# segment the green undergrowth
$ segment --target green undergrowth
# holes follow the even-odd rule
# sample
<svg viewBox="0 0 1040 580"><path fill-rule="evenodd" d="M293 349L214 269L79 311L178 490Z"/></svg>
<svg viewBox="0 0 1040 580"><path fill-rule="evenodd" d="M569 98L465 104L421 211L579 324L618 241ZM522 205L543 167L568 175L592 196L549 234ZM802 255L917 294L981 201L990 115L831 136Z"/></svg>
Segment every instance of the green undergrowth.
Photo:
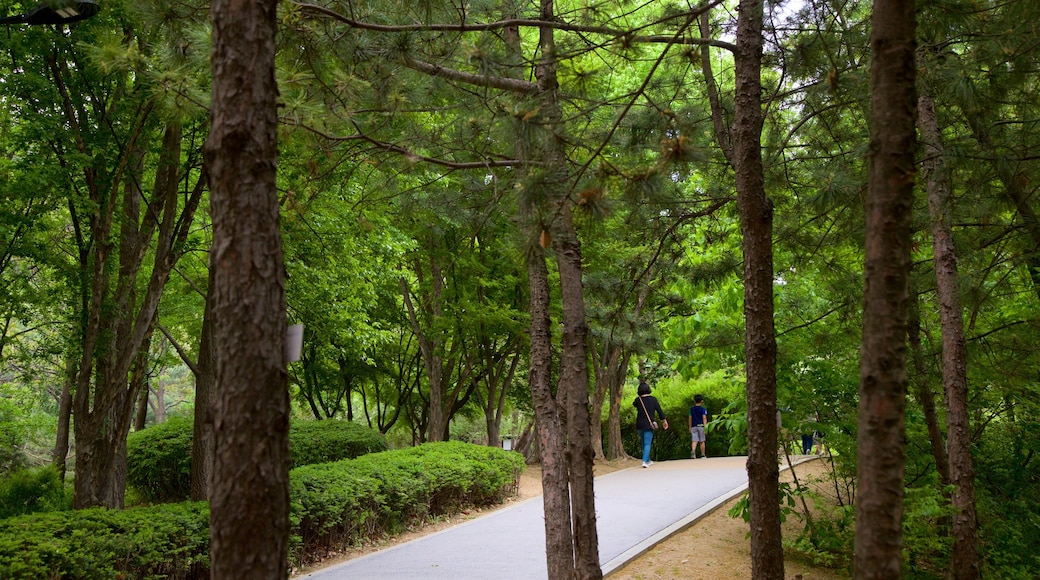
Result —
<svg viewBox="0 0 1040 580"><path fill-rule="evenodd" d="M143 430L131 433L127 441L128 484L137 497L147 503L186 501L190 496L190 475L193 438L192 419L177 417ZM349 421L326 420L322 421L298 421L290 424L290 468L332 462L387 450L385 438L376 431Z"/></svg>
<svg viewBox="0 0 1040 580"><path fill-rule="evenodd" d="M524 464L522 454L459 442L446 442L372 454L332 463L304 466L290 471L290 562L295 567L319 560L330 552L377 537L396 534L410 526L470 508L491 505L515 494ZM0 578L13 580L47 578L78 579L200 579L209 577L209 512L207 503L180 502L118 510L97 509L28 514L0 520Z"/></svg>

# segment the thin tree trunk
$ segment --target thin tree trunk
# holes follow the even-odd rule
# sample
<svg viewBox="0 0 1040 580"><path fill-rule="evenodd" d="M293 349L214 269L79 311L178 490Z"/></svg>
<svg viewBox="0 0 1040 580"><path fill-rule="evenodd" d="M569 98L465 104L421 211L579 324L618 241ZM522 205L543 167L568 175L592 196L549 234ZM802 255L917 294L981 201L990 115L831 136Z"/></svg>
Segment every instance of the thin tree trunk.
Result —
<svg viewBox="0 0 1040 580"><path fill-rule="evenodd" d="M211 4L212 44L212 87L211 130L204 149L210 180L213 232L211 300L214 325L217 389L214 406L213 429L215 451L210 493L211 573L212 579L285 579L288 575L289 505L288 466L289 395L285 353L286 313L284 269L276 181L277 139L277 90L274 71L277 0L235 2L216 0Z"/></svg>
<svg viewBox="0 0 1040 580"><path fill-rule="evenodd" d="M945 393L950 479L954 487L952 499L954 543L950 565L951 577L960 580L981 578L974 484L975 474L971 453L970 423L968 410L967 355L958 283L957 260L952 233L953 201L944 161L945 153L932 99L927 93L918 98L919 123L925 154L923 173L927 181L928 202L933 228L933 257L940 308L940 322L942 330L942 373Z"/></svg>
<svg viewBox="0 0 1040 580"><path fill-rule="evenodd" d="M68 353L66 360L65 378L59 398L58 407L56 442L52 457L53 463L58 470L60 479L64 483L67 470L67 459L69 450L70 434L70 424L72 409L72 388L76 381L77 358Z"/></svg>
<svg viewBox="0 0 1040 580"><path fill-rule="evenodd" d="M613 375L610 380L608 422L608 443L606 453L608 458L615 459L627 456L623 444L621 433L621 421L622 393L629 364L632 356L631 351L626 349L613 371Z"/></svg>
<svg viewBox="0 0 1040 580"><path fill-rule="evenodd" d="M936 410L933 391L930 386L929 375L921 342L920 315L917 294L912 292L908 316L908 340L917 377L916 386L916 397L922 408L929 437L930 446L941 484L944 488L950 483L949 466L946 453L946 448Z"/></svg>
<svg viewBox="0 0 1040 580"><path fill-rule="evenodd" d="M210 499L211 480L213 469L214 455L213 410L215 397L216 369L213 335L215 322L212 310L212 293L205 297L205 304L198 358L195 367L195 402L193 424L192 456L190 476L190 496L193 501L206 501ZM213 288L213 278L215 270L211 263L208 288Z"/></svg>
<svg viewBox="0 0 1040 580"><path fill-rule="evenodd" d="M772 224L772 205L765 192L761 145L763 118L761 97L762 35L764 6L762 0L742 0L739 4L735 63L736 85L732 138L733 158L743 241L744 273L745 359L747 378L748 432L749 454L747 462L751 519L752 576L756 578L784 578L784 567L778 491L779 483L776 388L776 347L774 323Z"/></svg>
<svg viewBox="0 0 1040 580"><path fill-rule="evenodd" d="M869 182L866 206L865 252L865 286L859 392L858 446L857 451L858 479L854 560L855 578L897 578L901 575L902 519L904 497L906 353L911 221L915 167L915 4L913 0L875 0L872 21L871 103L872 107Z"/></svg>

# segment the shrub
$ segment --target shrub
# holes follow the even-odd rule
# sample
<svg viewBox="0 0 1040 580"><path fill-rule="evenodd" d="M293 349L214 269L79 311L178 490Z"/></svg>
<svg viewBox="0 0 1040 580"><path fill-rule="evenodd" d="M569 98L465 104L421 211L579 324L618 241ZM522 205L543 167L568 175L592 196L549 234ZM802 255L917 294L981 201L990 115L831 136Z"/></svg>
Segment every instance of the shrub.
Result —
<svg viewBox="0 0 1040 580"><path fill-rule="evenodd" d="M183 501L190 497L190 478L193 426L191 418L173 418L144 430L131 433L127 441L128 484L147 501L155 502ZM301 421L290 424L290 456L291 468L311 464L337 461L387 449L385 439L378 432L348 421L327 420L323 421Z"/></svg>
<svg viewBox="0 0 1040 580"><path fill-rule="evenodd" d="M515 491L524 462L521 454L453 441L364 456L358 459L300 467L290 473L291 558L297 563L306 562L335 548L377 535L400 531L402 526L466 507L487 505ZM183 502L120 510L92 509L20 516L0 521L0 578L14 580L44 578L83 579L208 579L209 553L208 506L204 503Z"/></svg>
<svg viewBox="0 0 1040 580"><path fill-rule="evenodd" d="M0 520L0 577L11 580L49 578L77 579L152 578L184 579L208 577L208 507L203 503L181 503L123 510L93 509L46 513Z"/></svg>
<svg viewBox="0 0 1040 580"><path fill-rule="evenodd" d="M68 509L71 502L67 499L64 487L57 469L53 467L23 469L13 472L0 482L0 519L31 513Z"/></svg>
<svg viewBox="0 0 1040 580"><path fill-rule="evenodd" d="M293 558L299 562L308 562L332 550L375 535L396 533L410 525L421 522L430 517L457 511L467 506L482 506L492 504L515 492L524 463L523 455L500 449L457 442L442 442L374 454L335 463L306 466L293 470L290 475L294 537L291 543Z"/></svg>
<svg viewBox="0 0 1040 580"><path fill-rule="evenodd" d="M385 438L377 431L349 421L326 420L322 421L300 421L290 424L290 454L291 468L314 464L327 463L387 450L388 448Z"/></svg>
<svg viewBox="0 0 1040 580"><path fill-rule="evenodd" d="M190 476L193 423L191 418L171 417L167 421L130 434L127 441L127 483L146 499L153 502L181 501L190 497Z"/></svg>

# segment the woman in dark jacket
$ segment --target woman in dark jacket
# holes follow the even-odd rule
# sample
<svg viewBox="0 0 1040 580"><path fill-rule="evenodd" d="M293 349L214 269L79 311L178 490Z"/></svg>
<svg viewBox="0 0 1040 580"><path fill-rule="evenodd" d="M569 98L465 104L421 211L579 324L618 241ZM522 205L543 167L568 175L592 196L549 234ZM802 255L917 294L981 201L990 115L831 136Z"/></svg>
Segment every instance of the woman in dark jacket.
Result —
<svg viewBox="0 0 1040 580"><path fill-rule="evenodd" d="M637 398L632 402L637 411L636 427L643 443L642 467L647 469L652 463L650 459L650 453L654 430L653 423L653 418L655 414L660 418L662 427L667 430L668 424L663 411L657 399L651 395L651 389L645 381L641 381L637 390Z"/></svg>

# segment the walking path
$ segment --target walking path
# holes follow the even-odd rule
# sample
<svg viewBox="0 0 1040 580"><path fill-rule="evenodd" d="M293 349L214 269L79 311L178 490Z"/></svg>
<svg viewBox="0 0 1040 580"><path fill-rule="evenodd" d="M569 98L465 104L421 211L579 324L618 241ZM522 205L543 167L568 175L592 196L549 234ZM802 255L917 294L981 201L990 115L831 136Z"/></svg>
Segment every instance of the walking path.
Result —
<svg viewBox="0 0 1040 580"><path fill-rule="evenodd" d="M721 457L706 459L659 462L646 469L635 467L596 477L595 492L600 559L604 574L610 573L747 489L746 457ZM528 580L546 578L544 521L542 500L539 496L427 536L301 576L316 580L375 579L413 580L481 580L491 578L498 580ZM550 517L567 517L561 513Z"/></svg>

